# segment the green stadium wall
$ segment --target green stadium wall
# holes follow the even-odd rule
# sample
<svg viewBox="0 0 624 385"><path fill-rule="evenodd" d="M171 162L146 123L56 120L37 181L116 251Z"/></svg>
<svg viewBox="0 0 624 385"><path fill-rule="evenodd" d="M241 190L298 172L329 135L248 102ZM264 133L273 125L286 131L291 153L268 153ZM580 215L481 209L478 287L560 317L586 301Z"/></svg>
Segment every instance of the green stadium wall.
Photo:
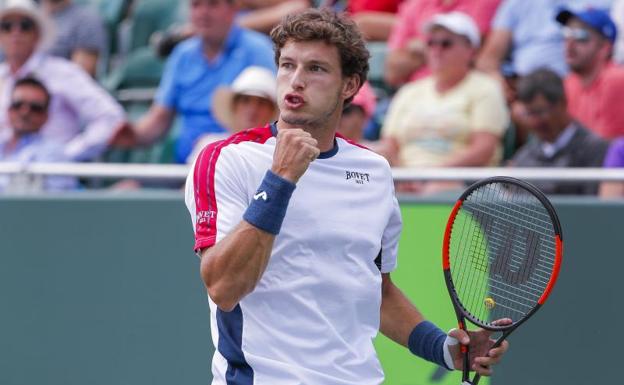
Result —
<svg viewBox="0 0 624 385"><path fill-rule="evenodd" d="M207 298L198 274L199 259L191 252L193 240L189 216L179 194L142 193L135 195L86 194L51 197L2 197L0 205L0 385L123 385L210 384L211 342ZM619 358L623 337L616 324L624 315L619 284L624 266L620 244L624 204L570 199L554 201L563 223L564 257L560 280L547 305L511 337L512 348L490 382L495 385L611 384L619 382ZM443 280L440 254L443 231L450 208L449 202L420 202L403 202L404 229L400 245L398 268L392 278L417 305L426 316L447 330L456 324ZM390 385L460 384L460 373L445 372L410 355L406 350L380 336L375 342Z"/></svg>

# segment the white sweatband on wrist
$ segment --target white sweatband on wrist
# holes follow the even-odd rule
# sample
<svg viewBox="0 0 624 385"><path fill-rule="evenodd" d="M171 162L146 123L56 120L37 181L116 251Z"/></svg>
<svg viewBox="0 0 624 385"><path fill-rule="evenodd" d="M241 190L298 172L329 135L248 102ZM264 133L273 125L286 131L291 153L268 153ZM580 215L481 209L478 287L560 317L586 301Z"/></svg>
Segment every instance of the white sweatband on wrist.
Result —
<svg viewBox="0 0 624 385"><path fill-rule="evenodd" d="M455 338L447 335L447 336L444 342L443 348L443 352L445 364L450 370L454 370L454 364L453 359L451 355L449 347L452 346L456 345L460 342Z"/></svg>

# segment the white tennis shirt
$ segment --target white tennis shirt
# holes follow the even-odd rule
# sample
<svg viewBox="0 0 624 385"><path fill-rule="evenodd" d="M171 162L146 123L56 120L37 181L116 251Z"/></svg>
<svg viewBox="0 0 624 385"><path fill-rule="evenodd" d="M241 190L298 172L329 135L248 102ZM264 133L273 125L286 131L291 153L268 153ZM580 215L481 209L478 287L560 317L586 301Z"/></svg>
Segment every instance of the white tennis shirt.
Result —
<svg viewBox="0 0 624 385"><path fill-rule="evenodd" d="M384 376L373 345L380 324L381 274L395 269L401 219L389 166L385 158L337 136L334 148L312 162L293 192L280 233L276 238L268 266L253 292L244 297L232 312L220 311L210 298L212 340L216 348L212 364L213 384L291 385L296 384L315 385L343 384L361 385L382 383ZM274 124L236 134L227 140L208 145L198 157L186 183L186 203L192 217L196 237L195 250L210 247L223 238L238 224L272 162L276 141Z"/></svg>

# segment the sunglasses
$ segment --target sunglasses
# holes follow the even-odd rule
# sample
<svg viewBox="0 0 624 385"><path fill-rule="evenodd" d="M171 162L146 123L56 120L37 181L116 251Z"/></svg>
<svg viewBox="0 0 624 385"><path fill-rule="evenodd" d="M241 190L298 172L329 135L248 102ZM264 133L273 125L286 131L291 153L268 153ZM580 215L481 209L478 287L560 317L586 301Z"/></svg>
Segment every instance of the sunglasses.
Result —
<svg viewBox="0 0 624 385"><path fill-rule="evenodd" d="M577 42L587 42L590 40L591 36L590 32L586 29L578 28L563 27L562 32L565 39L569 39L573 40Z"/></svg>
<svg viewBox="0 0 624 385"><path fill-rule="evenodd" d="M437 40L433 39L429 39L427 42L427 46L430 48L436 47L437 46L443 49L448 49L452 47L456 43L452 40L450 39L443 39Z"/></svg>
<svg viewBox="0 0 624 385"><path fill-rule="evenodd" d="M11 32L15 27L22 32L29 32L34 31L36 26L34 20L23 18L18 20L5 20L0 22L0 31L6 33Z"/></svg>
<svg viewBox="0 0 624 385"><path fill-rule="evenodd" d="M47 111L47 105L43 103L34 102L30 102L22 100L15 100L11 102L9 107L11 110L18 111L22 109L22 107L28 107L29 111L37 114L41 114Z"/></svg>

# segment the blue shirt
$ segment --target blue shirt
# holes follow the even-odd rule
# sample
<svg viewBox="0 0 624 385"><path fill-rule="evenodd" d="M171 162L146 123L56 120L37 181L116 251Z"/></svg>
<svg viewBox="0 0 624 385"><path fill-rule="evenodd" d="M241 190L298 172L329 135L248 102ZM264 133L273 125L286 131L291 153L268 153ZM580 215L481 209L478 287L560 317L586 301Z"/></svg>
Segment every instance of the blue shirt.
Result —
<svg viewBox="0 0 624 385"><path fill-rule="evenodd" d="M492 23L492 30L504 30L512 32L512 40L511 61L509 70L516 74L523 76L539 68L545 67L555 71L562 76L567 73L567 66L565 62L564 47L564 41L560 24L554 19L561 7L568 7L574 9L581 9L589 5L596 7L609 8L611 0L505 0L499 7Z"/></svg>
<svg viewBox="0 0 624 385"><path fill-rule="evenodd" d="M226 40L223 50L219 56L210 62L203 53L202 39L198 37L191 38L179 44L174 50L168 61L155 99L158 104L174 110L182 116L181 129L175 145L175 157L178 162L183 163L190 153L197 138L204 133L227 132L215 119L210 108L214 91L220 86L231 84L246 67L254 65L265 67L275 71L274 56L271 43L267 36L256 32L233 26Z"/></svg>
<svg viewBox="0 0 624 385"><path fill-rule="evenodd" d="M492 30L504 30L512 32L512 40L511 61L508 65L511 72L523 76L541 67L546 67L555 71L560 75L564 75L567 71L567 66L565 62L563 39L560 26L555 19L559 6L565 5L565 1L524 0L506 0L500 5L492 24Z"/></svg>

